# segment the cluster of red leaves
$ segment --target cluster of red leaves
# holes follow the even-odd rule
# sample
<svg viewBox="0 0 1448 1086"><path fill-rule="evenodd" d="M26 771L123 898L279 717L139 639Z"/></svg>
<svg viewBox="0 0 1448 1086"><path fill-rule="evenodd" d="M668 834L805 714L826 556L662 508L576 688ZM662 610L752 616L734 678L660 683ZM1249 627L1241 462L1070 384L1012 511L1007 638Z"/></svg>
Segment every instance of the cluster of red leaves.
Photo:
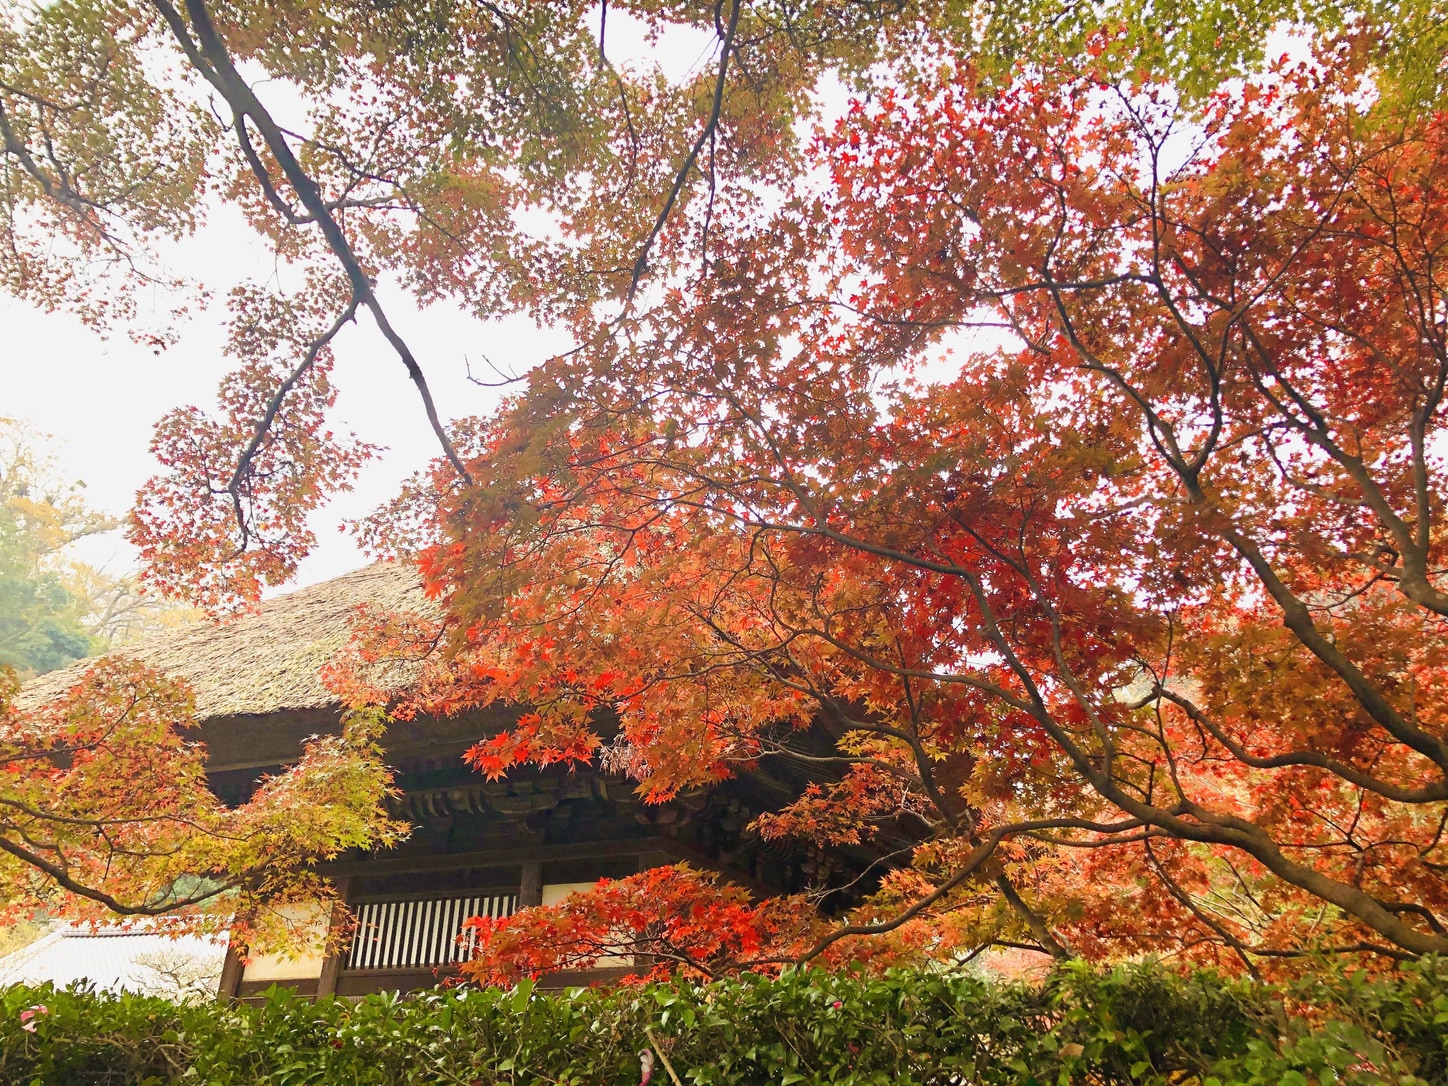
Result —
<svg viewBox="0 0 1448 1086"><path fill-rule="evenodd" d="M534 906L507 918L473 918L461 938L471 944L472 956L462 967L463 976L478 984L512 985L522 978L601 969L620 970L624 982L637 983L677 976L708 980L747 971L769 973L805 960L826 968L876 971L977 949L974 932L930 917L895 925L866 939L848 937L848 930L822 917L804 894L755 899L748 890L682 864L651 869L622 879L606 879L551 906ZM906 871L889 876L876 904L857 912L857 923L884 923L897 904L911 902L928 889L928 884Z"/></svg>
<svg viewBox="0 0 1448 1086"><path fill-rule="evenodd" d="M614 967L629 969L632 980L659 979L673 974L710 978L748 968L768 971L794 960L806 943L818 936L821 925L800 902L781 897L754 903L747 891L681 865L656 868L617 880L601 880L591 891L576 894L553 906L530 908L505 919L473 918L463 937L475 941L474 957L462 967L464 975L477 983L509 985L526 976Z"/></svg>
<svg viewBox="0 0 1448 1086"><path fill-rule="evenodd" d="M183 597L213 613L259 598L261 586L285 583L315 540L307 518L334 493L347 490L361 465L376 452L375 446L331 433L325 418L337 395L330 382L331 339L343 322L333 311L340 284L318 280L309 292L290 299L251 287L234 290L228 353L242 364L221 383L219 420L194 407L176 408L158 423L150 450L167 470L147 482L132 516L128 539L142 552L148 582L166 594Z"/></svg>

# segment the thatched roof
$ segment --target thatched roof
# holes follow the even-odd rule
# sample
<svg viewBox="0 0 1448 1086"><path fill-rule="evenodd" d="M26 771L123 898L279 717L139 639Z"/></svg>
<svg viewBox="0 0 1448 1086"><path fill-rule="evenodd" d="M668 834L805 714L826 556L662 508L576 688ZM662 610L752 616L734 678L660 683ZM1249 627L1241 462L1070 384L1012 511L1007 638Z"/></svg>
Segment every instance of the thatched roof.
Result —
<svg viewBox="0 0 1448 1086"><path fill-rule="evenodd" d="M321 709L337 705L337 699L323 684L318 670L348 643L357 607L366 603L378 609L429 613L436 609L424 596L417 571L407 563L381 562L337 578L267 600L256 611L223 625L197 624L159 635L116 652L188 682L195 691L199 719L270 714L291 710ZM83 660L25 683L17 701L22 707L36 705L63 692L77 681L94 661ZM390 685L403 685L410 676L400 667L387 677Z"/></svg>

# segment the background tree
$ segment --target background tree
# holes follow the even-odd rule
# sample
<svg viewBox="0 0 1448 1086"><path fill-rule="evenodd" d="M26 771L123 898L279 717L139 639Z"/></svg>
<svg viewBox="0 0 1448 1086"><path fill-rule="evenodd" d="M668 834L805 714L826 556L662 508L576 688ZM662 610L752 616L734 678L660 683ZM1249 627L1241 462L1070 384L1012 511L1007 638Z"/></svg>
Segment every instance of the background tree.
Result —
<svg viewBox="0 0 1448 1086"><path fill-rule="evenodd" d="M176 1003L200 1003L214 1000L221 976L222 962L216 958L204 959L180 951L161 950L135 956L135 961L145 994L156 994Z"/></svg>
<svg viewBox="0 0 1448 1086"><path fill-rule="evenodd" d="M0 419L0 663L27 673L43 673L90 654L94 642L85 624L87 603L68 583L64 551L79 539L115 528L118 523L87 508L81 483L65 480L41 435L16 420Z"/></svg>
<svg viewBox="0 0 1448 1086"><path fill-rule="evenodd" d="M113 573L76 558L74 543L119 529L121 521L88 507L82 482L69 478L52 451L49 439L20 420L0 419L0 665L13 667L24 676L52 670L104 648L116 647L163 628L199 618L199 612L167 603L155 594L142 592L135 572Z"/></svg>

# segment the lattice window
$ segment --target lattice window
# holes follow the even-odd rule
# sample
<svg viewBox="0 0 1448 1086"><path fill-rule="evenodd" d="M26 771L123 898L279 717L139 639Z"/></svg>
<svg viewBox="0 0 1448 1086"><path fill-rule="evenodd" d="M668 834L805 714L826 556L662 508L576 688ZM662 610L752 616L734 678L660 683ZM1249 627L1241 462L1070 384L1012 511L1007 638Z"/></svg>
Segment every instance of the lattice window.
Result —
<svg viewBox="0 0 1448 1086"><path fill-rule="evenodd" d="M472 931L464 934L462 924L473 916L499 918L512 915L516 908L517 894L453 896L417 900L371 903L352 906L357 925L344 967L352 970L434 967L469 960L474 950Z"/></svg>

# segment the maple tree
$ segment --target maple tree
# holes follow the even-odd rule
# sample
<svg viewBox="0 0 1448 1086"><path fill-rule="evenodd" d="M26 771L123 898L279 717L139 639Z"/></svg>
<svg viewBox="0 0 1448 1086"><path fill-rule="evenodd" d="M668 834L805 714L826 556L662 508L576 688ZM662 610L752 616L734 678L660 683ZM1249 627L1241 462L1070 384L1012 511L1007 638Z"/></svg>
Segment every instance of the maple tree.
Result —
<svg viewBox="0 0 1448 1086"><path fill-rule="evenodd" d="M179 931L230 927L233 910L244 913L236 935L262 945L306 937L279 906L329 890L311 871L312 862L351 845L383 844L401 832L377 806L389 778L372 744L377 728L361 719L343 735L317 744L288 772L266 783L247 804L227 810L205 784L205 749L187 735L195 725L188 689L155 673L115 661L100 662L69 690L43 704L16 705L18 677L65 665L128 629L153 627L166 612L129 582L65 557L76 540L117 527L117 521L91 509L46 448L45 438L17 421L0 420L0 879L0 917L11 922L33 912L91 921L118 914L135 918L167 915L166 924Z"/></svg>
<svg viewBox="0 0 1448 1086"><path fill-rule="evenodd" d="M1064 28L1089 54L1064 66L1045 48L1013 71L1009 33L976 50L980 21L950 5L540 4L506 7L151 4L47 6L0 30L7 288L138 334L135 291L169 285L151 249L196 227L208 193L233 201L306 283L291 295L246 284L235 290L220 418L182 408L161 422L154 450L169 469L149 485L132 525L156 583L219 610L286 578L312 542L306 518L373 450L327 428L334 337L364 312L414 380L445 457L372 528L377 545L414 546L450 613L440 629L414 616L380 616L362 655L448 645L399 712L449 712L506 699L532 707L518 726L473 751L480 770L608 756L657 801L788 749L816 721L833 734L818 786L757 829L841 844L906 826L919 846L857 918L781 951L775 923L740 905L731 937L680 954L694 962L808 959L874 934L936 954L1025 941L1056 955L1168 950L1258 967L1318 948L1408 956L1445 949L1445 736L1441 725L1438 422L1445 362L1441 273L1443 113L1393 89L1392 45L1420 47L1356 11L1330 10L1317 59L1238 86L1201 73L1227 10L1196 13L1158 68L1196 81L1160 79L1138 22ZM380 274L484 316L518 310L568 326L580 347L541 366L499 415L448 428L378 294ZM608 11L712 36L714 63L679 84L615 68L604 49ZM587 942L622 924L642 938L634 887L516 925L567 916ZM832 132L809 142L814 93L831 77L866 91ZM259 96L257 72L286 82L306 102L306 132L280 121ZM1260 12L1227 52L1251 59ZM360 702L377 695L341 672L335 680ZM1394 26L1436 26L1429 3ZM1436 58L1413 69L1416 86L1440 77ZM615 714L617 736L599 735L599 710Z"/></svg>
<svg viewBox="0 0 1448 1086"><path fill-rule="evenodd" d="M712 271L533 374L526 393L458 440L476 487L458 490L444 467L411 498L440 510L422 565L454 616L434 629L415 619L376 622L372 652L452 642L402 712L517 701L533 711L469 756L483 771L605 755L660 800L786 750L812 721L833 731L820 782L790 808L757 820L758 832L839 844L908 825L919 841L910 870L892 873L865 914L795 952L805 960L843 939L933 924L929 953L1024 941L1058 956L1160 951L1261 971L1316 951L1404 958L1448 949L1448 751L1443 690L1442 398L1448 369L1442 253L1448 241L1448 114L1414 114L1373 95L1354 45L1344 43L1213 98L1202 115L1186 114L1171 86L1058 71L1024 74L1002 93L980 88L969 66L928 74L856 105L812 150L824 182L800 184L781 206L738 192L715 208ZM582 944L597 937L579 904L518 928L575 923ZM504 926L488 945L505 961L530 961ZM601 888L599 917L617 917L618 902ZM617 736L600 734L602 708L617 714Z"/></svg>
<svg viewBox="0 0 1448 1086"><path fill-rule="evenodd" d="M38 909L91 921L110 917L157 918L175 930L231 930L240 944L273 945L303 937L285 906L294 901L329 900L333 892L314 872L314 863L351 847L382 846L396 839L404 827L387 819L379 803L391 780L375 746L382 725L375 714L356 714L339 735L313 739L295 764L262 781L248 802L229 808L210 791L205 776L205 747L187 737L194 724L191 693L184 685L125 659L102 659L68 690L40 706L16 707L14 674L0 672L0 908L10 918Z"/></svg>
<svg viewBox="0 0 1448 1086"><path fill-rule="evenodd" d="M1113 70L1162 69L1197 96L1259 61L1268 33L1284 19L1321 31L1349 29L1373 44L1384 81L1398 77L1413 102L1437 99L1443 23L1434 0L1401 4L1390 21L1356 4L1179 4L1146 20L1129 4L958 5L939 0L801 5L780 0L632 0L486 4L280 4L71 0L57 5L10 4L0 28L0 170L5 180L0 208L0 284L37 305L68 308L102 330L121 329L161 350L174 339L176 322L211 296L166 268L163 247L194 232L217 201L231 202L298 283L237 284L229 295L232 372L221 384L218 413L180 406L158 425L154 452L168 468L148 487L131 529L155 586L220 611L287 579L314 542L306 517L350 481L375 446L327 429L333 340L364 315L417 387L423 410L459 477L466 479L418 359L388 316L380 283L395 279L420 303L446 300L482 318L521 311L548 322L636 292L706 258L714 197L737 186L768 190L795 175L819 96L843 85L868 89L892 63L910 71L974 56L998 81L1018 62L1078 49L1105 24ZM609 21L627 21L655 39L674 30L693 34L710 60L673 82L646 65L615 64L607 48ZM264 84L286 88L271 107Z"/></svg>

